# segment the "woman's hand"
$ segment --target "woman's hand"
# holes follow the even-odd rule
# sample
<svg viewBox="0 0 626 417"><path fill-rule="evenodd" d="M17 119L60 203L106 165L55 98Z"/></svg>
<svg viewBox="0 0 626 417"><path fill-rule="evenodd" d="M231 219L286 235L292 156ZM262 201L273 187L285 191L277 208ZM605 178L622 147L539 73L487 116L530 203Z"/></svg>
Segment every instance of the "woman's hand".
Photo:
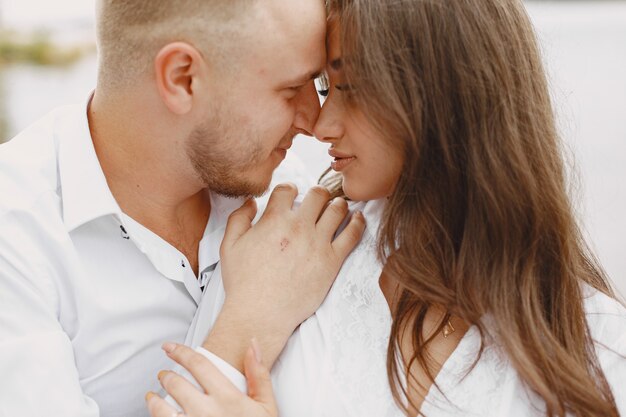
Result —
<svg viewBox="0 0 626 417"><path fill-rule="evenodd" d="M224 306L214 326L203 345L207 349L241 370L248 341L255 336L263 348L267 366L271 367L289 337L298 325L312 315L324 300L344 260L360 240L365 227L364 217L359 213L355 213L343 231L335 237L337 230L348 214L348 206L345 200L338 198L329 203L329 193L324 187L312 187L299 207L292 208L298 192L295 186L283 183L275 188L262 217L255 225L251 224L256 214L256 207L252 200L234 212L230 217L221 248L221 269L226 296Z"/></svg>
<svg viewBox="0 0 626 417"><path fill-rule="evenodd" d="M315 312L327 294L344 260L360 240L365 224L362 216L355 216L345 229L335 238L336 232L348 213L348 206L345 200L338 198L329 203L330 194L325 188L318 186L311 188L298 208L292 208L299 190L291 184L281 184L274 189L263 215L255 225L250 224L257 211L246 205L231 215L221 248L222 273L227 304L236 303L239 309L242 303L254 303L258 308L255 312L273 315L282 322L288 322L293 329Z"/></svg>
<svg viewBox="0 0 626 417"><path fill-rule="evenodd" d="M254 339L252 345L247 351L244 361L244 369L248 386L248 397L242 393L205 357L184 345L169 345L165 349L169 357L188 370L204 390L200 390L185 378L171 371L164 371L159 374L160 383L170 396L174 398L184 411L179 414L176 409L164 400L155 394L149 392L146 398L148 408L152 417L174 417L178 416L195 417L277 417L278 413L273 393L269 371L262 363L260 349Z"/></svg>

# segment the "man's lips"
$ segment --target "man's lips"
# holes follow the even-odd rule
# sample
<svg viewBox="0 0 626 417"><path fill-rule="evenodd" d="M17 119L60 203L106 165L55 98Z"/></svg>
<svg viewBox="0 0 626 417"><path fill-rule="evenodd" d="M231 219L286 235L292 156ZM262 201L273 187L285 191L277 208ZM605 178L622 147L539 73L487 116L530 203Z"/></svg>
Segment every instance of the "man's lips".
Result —
<svg viewBox="0 0 626 417"><path fill-rule="evenodd" d="M276 148L274 149L274 153L280 155L281 159L285 159L288 152L292 145L291 141L290 143L284 145L280 145Z"/></svg>
<svg viewBox="0 0 626 417"><path fill-rule="evenodd" d="M293 143L293 138L287 142L279 144L276 149L279 150L283 150L287 151L292 147Z"/></svg>
<svg viewBox="0 0 626 417"><path fill-rule="evenodd" d="M285 146L280 146L276 148L275 148L273 152L280 155L282 157L280 158L285 158L288 152L288 151L291 147L291 145L287 145Z"/></svg>

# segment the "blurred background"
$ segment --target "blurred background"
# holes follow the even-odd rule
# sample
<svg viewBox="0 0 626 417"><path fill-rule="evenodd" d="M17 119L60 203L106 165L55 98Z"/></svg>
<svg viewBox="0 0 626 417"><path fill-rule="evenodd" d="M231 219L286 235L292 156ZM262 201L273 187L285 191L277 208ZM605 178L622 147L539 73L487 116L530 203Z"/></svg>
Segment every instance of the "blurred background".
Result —
<svg viewBox="0 0 626 417"><path fill-rule="evenodd" d="M539 35L549 75L561 132L567 144L572 164L570 169L575 187L574 195L580 220L593 248L621 294L626 295L626 251L621 239L626 237L626 0L556 1L536 1L526 3ZM55 107L64 104L85 101L95 84L97 62L94 29L94 0L59 0L52 2L40 0L0 0L0 143L4 142ZM326 147L311 138L301 137L296 140L293 150L304 162L312 176L317 177L329 163Z"/></svg>

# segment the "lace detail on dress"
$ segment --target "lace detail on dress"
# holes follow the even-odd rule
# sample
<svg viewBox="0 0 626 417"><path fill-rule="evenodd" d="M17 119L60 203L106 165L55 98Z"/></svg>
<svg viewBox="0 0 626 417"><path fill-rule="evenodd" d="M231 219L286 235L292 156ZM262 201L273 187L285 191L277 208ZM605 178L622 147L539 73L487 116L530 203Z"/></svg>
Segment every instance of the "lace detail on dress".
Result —
<svg viewBox="0 0 626 417"><path fill-rule="evenodd" d="M331 357L335 360L332 366L332 374L349 410L354 411L349 415L360 416L403 416L393 401L387 378L386 360L391 322L391 318L388 306L379 286L379 280L382 270L382 266L376 257L376 243L372 234L366 234L345 265L336 282L331 301L332 310L331 345Z"/></svg>
<svg viewBox="0 0 626 417"><path fill-rule="evenodd" d="M329 337L329 355L333 360L331 372L332 387L325 387L327 394L341 399L348 416L404 417L404 415L394 402L387 378L386 358L392 319L387 303L378 284L383 266L378 260L375 235L382 206L381 202L368 202L364 208L368 230L360 243L346 261L327 299L332 313ZM441 392L433 385L421 409L427 417L497 416L505 393L505 382L512 377L510 365L496 344L488 340L482 357L474 369L468 374L469 367L476 359L480 346L480 335L476 327L472 327L446 362L436 379ZM321 409L321 415L337 417L336 411ZM336 393L327 392L336 388Z"/></svg>

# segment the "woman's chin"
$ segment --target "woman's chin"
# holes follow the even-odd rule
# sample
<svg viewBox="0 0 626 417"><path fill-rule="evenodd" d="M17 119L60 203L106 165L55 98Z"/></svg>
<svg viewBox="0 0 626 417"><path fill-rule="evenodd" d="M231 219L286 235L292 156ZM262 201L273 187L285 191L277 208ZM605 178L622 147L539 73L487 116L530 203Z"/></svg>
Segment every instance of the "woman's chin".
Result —
<svg viewBox="0 0 626 417"><path fill-rule="evenodd" d="M395 187L391 181L388 183L377 181L366 181L361 177L355 177L344 174L342 181L342 189L347 198L353 201L371 201L390 197Z"/></svg>
<svg viewBox="0 0 626 417"><path fill-rule="evenodd" d="M367 201L374 200L380 198L375 195L367 186L367 184L362 183L358 181L353 182L344 180L342 186L345 194L347 198L353 201Z"/></svg>

